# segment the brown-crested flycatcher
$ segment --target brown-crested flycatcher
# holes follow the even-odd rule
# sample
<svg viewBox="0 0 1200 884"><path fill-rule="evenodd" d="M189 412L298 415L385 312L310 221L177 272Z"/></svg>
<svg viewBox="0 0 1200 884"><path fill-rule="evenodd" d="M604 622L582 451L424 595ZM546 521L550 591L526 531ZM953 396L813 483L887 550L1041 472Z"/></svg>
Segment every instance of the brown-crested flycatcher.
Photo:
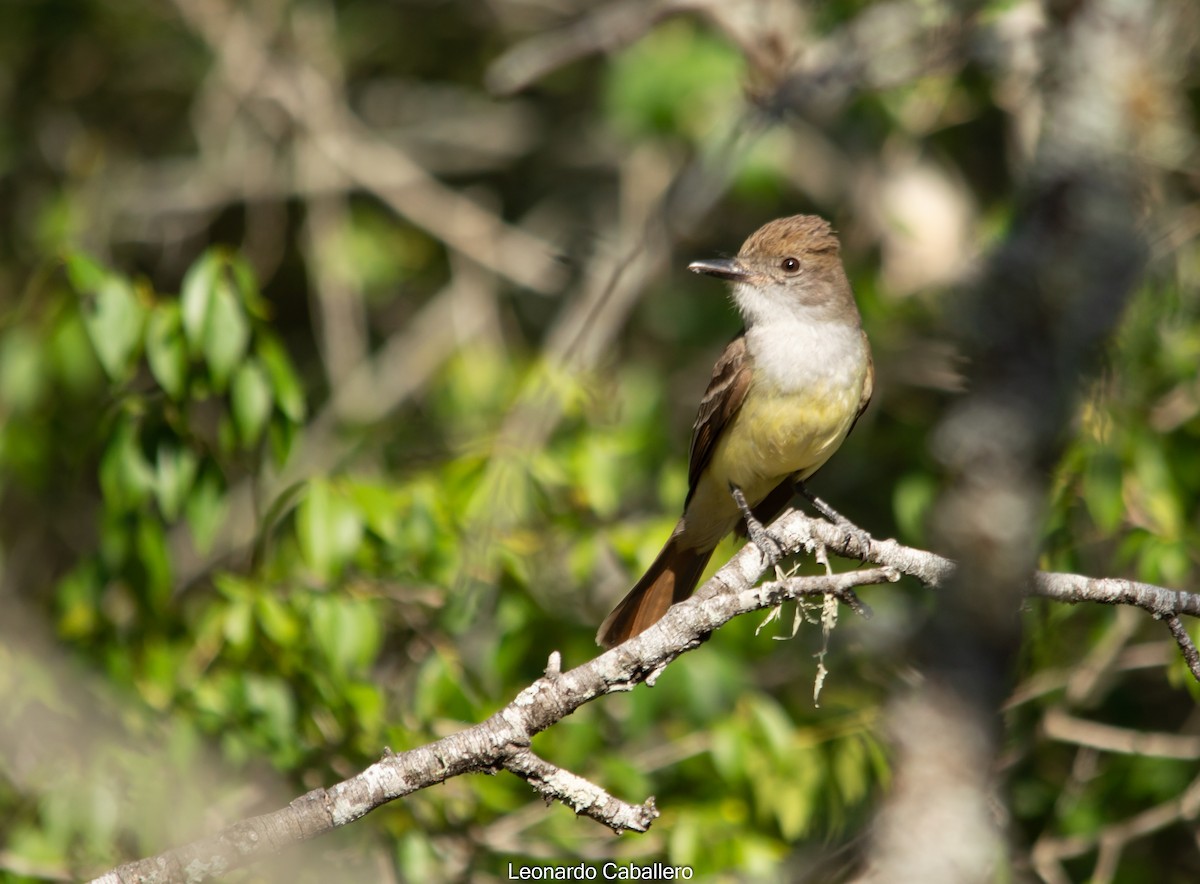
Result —
<svg viewBox="0 0 1200 884"><path fill-rule="evenodd" d="M597 643L610 649L645 630L664 615L669 606L690 596L718 542L736 527L742 517L735 495L738 491L759 522L771 522L793 496L795 486L814 474L839 447L870 400L873 387L873 367L869 346L839 252L839 241L826 221L815 216L799 215L768 222L746 240L736 258L695 261L688 269L728 280L745 327L718 359L695 421L689 459L689 489L682 516L656 561L598 628Z"/></svg>

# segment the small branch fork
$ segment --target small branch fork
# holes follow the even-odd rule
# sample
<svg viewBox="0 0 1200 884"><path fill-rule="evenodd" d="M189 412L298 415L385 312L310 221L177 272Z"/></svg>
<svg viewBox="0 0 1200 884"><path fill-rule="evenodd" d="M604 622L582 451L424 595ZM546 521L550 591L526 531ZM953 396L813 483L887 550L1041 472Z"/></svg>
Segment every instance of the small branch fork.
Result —
<svg viewBox="0 0 1200 884"><path fill-rule="evenodd" d="M236 823L204 839L119 867L94 880L103 884L198 882L216 877L351 822L389 802L465 773L507 770L526 780L547 802L558 801L616 831L646 831L658 815L653 797L638 805L624 802L583 778L539 758L530 750L531 738L594 699L644 683L650 686L674 659L699 646L709 634L737 616L769 608L803 596L832 596L865 617L870 613L854 593L857 587L895 582L905 573L933 588L943 584L954 571L954 563L933 553L871 538L866 534L789 509L768 528L783 555L823 546L843 556L879 565L844 573L784 578L755 585L772 562L754 543L747 544L688 600L672 607L658 623L635 638L575 668L563 672L557 651L552 655L545 674L488 719L458 733L402 753L390 753L355 776L326 789L316 789L276 811ZM1178 617L1200 615L1200 596L1135 582L1039 572L1030 582L1028 594L1070 603L1086 601L1137 606L1166 621L1199 681L1200 656Z"/></svg>

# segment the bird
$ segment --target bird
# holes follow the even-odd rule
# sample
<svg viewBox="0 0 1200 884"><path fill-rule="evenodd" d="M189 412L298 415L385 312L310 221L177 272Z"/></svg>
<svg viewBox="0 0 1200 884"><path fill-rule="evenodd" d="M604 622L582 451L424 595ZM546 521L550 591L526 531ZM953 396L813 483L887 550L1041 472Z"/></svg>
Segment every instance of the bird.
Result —
<svg viewBox="0 0 1200 884"><path fill-rule="evenodd" d="M695 420L689 454L688 489L681 518L648 570L602 622L595 639L601 647L613 648L653 626L673 604L690 597L718 543L742 523L753 539L763 534L760 524L772 521L803 485L838 449L868 405L874 388L874 367L869 344L840 253L840 242L828 222L818 216L802 214L769 221L747 238L735 257L693 261L688 270L728 281L744 327L718 358ZM810 496L825 515L841 519L830 508Z"/></svg>

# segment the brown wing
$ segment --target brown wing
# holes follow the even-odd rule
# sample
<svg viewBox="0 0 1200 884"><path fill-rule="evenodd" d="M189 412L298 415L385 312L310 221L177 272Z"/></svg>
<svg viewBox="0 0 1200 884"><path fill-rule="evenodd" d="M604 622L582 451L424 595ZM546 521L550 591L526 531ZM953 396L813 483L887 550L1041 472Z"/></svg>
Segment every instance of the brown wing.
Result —
<svg viewBox="0 0 1200 884"><path fill-rule="evenodd" d="M711 459L719 437L742 404L750 384L751 376L743 331L729 343L714 367L712 376L699 408L693 432L689 457L689 490L687 502L691 499L703 471Z"/></svg>

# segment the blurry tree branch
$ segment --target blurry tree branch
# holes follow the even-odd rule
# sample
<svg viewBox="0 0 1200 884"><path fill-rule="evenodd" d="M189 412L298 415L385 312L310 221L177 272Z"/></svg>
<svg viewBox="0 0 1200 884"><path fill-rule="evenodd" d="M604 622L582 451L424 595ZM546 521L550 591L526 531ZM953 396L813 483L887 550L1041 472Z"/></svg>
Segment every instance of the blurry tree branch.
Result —
<svg viewBox="0 0 1200 884"><path fill-rule="evenodd" d="M870 561L880 567L819 576L789 576L756 584L767 568L765 557L753 543L745 546L688 600L672 607L657 624L636 638L565 673L554 651L545 675L482 723L414 750L391 753L359 774L329 788L314 790L279 810L236 823L207 838L121 867L95 879L105 883L204 881L345 825L389 802L462 774L508 770L528 781L543 798L560 802L618 832L647 830L658 814L652 797L638 806L620 800L582 777L559 768L530 752L531 739L592 700L645 683L651 687L669 664L683 654L699 647L711 633L738 616L804 597L834 597L859 613L865 613L854 589L896 581L903 573L942 591L942 604L954 592L955 564L942 556L887 540L866 542L827 521L788 509L770 528L786 555L823 547L847 557ZM1026 584L1028 594L1072 603L1085 601L1136 606L1159 616L1200 615L1200 596L1127 581L1099 580L1075 575L1038 572ZM1191 757L1197 752L1194 739L1158 735L1140 744L1137 737L1088 723L1090 740L1119 741L1122 750Z"/></svg>
<svg viewBox="0 0 1200 884"><path fill-rule="evenodd" d="M863 883L918 879L929 884L979 884L1004 874L1006 819L993 791L999 717L1020 636L1014 601L1027 589L1038 548L1047 474L1062 452L1064 425L1080 382L1139 279L1145 259L1144 232L1135 225L1138 170L1129 151L1137 135L1130 88L1153 62L1145 56L1154 4L1116 0L1092 0L1052 11L1059 16L1045 38L1054 42L1052 70L1046 78L1046 116L1019 210L1007 241L991 256L963 312L963 340L973 364L968 395L945 416L933 434L933 446L947 476L934 518L937 545L958 563L951 588L916 646L923 676L909 696L893 704L888 727L897 743L896 787L880 811ZM1182 601L1134 587L1038 580L1033 588L1074 601L1081 593L1138 604L1162 618Z"/></svg>
<svg viewBox="0 0 1200 884"><path fill-rule="evenodd" d="M1107 884L1114 880L1121 854L1126 846L1136 840L1173 824L1185 821L1194 822L1200 814L1200 777L1190 782L1179 796L1120 821L1103 827L1098 833L1085 835L1047 836L1040 838L1031 850L1034 868L1047 884L1069 884L1072 879L1063 868L1062 862L1081 856L1098 849L1098 859L1089 881L1093 884Z"/></svg>
<svg viewBox="0 0 1200 884"><path fill-rule="evenodd" d="M437 184L403 149L368 131L338 95L338 80L308 62L273 53L262 23L245 10L226 10L224 0L175 0L186 21L206 39L217 60L210 89L229 89L247 113L260 115L266 128L270 107L281 106L302 131L294 151L301 173L287 187L309 203L307 254L314 271L317 313L323 316L324 355L333 399L302 437L303 449L278 476L259 485L246 481L228 495L229 516L207 555L194 555L184 530L172 533L178 587L186 586L205 575L213 565L250 546L255 541L255 499L269 500L318 471L342 461L349 451L333 434L339 421L370 422L381 418L425 383L434 369L480 333L495 311L484 302L495 289L471 263L541 292L558 290L563 270L548 245L483 214L479 206ZM600 366L647 282L663 272L675 241L701 221L728 185L731 169L764 127L746 119L732 129L716 154L684 162L646 150L622 159L618 168L623 196L620 213L597 239L608 247L595 249L580 271L579 293L566 299L545 337L546 364L534 369L497 437L481 497L493 496L529 452L541 446L561 418L559 371L582 376ZM360 186L442 241L452 250L452 296L439 295L408 328L391 337L381 352L364 358L358 313L330 273L324 271L317 243L333 224L331 216L348 186ZM486 508L489 524L472 527L485 538L503 526L500 509ZM396 364L416 361L418 369L401 371ZM475 573L477 563L467 562L463 571ZM453 322L447 322L446 307L454 309ZM260 181L247 179L246 187L262 186Z"/></svg>
<svg viewBox="0 0 1200 884"><path fill-rule="evenodd" d="M515 283L542 292L552 292L560 286L563 274L554 259L554 249L529 233L509 225L476 202L437 181L400 147L382 139L361 123L336 92L329 78L295 53L287 56L271 51L269 36L261 31L249 10L218 0L175 0L175 4L186 22L207 42L216 59L215 73L249 114L264 115L264 128L276 128L272 114L279 108L304 134L304 142L328 163L328 173L369 191L394 210L447 245Z"/></svg>

